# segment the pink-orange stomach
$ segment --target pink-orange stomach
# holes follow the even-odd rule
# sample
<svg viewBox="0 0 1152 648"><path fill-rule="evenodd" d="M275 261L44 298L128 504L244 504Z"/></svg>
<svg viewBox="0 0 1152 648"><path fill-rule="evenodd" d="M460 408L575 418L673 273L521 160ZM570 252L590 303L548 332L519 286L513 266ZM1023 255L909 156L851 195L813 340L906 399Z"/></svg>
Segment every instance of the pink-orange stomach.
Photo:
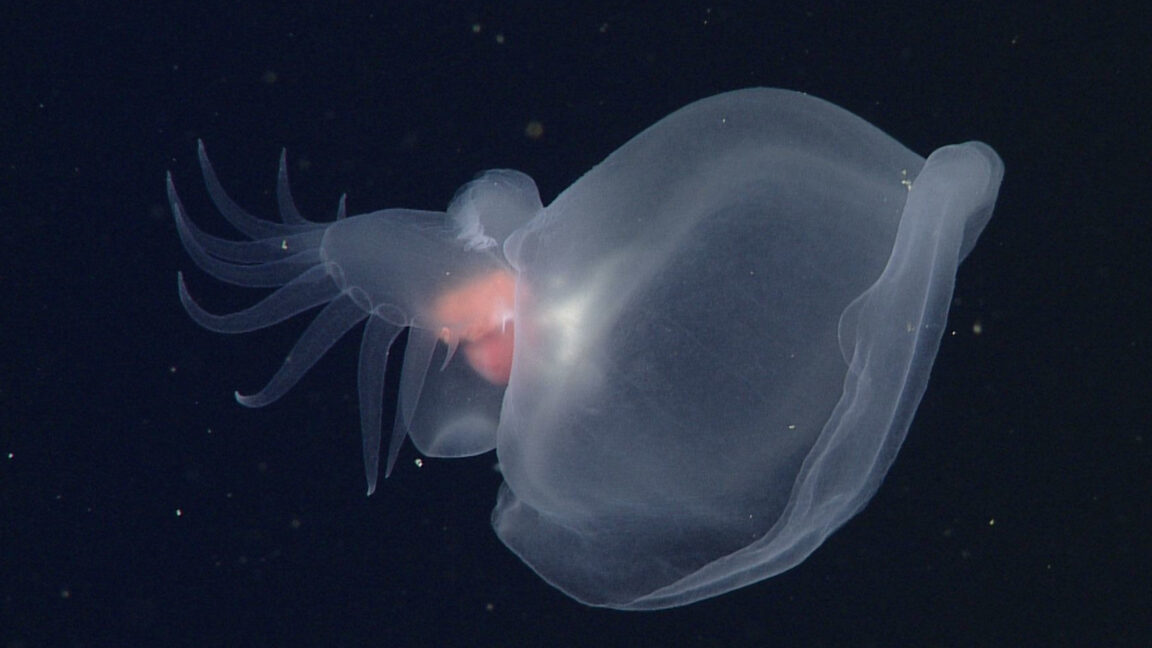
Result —
<svg viewBox="0 0 1152 648"><path fill-rule="evenodd" d="M470 366L482 377L493 384L506 385L509 380L512 366L514 342L513 318L515 293L515 279L508 271L500 270L492 273L471 279L437 299L433 307L433 315L442 326L440 337L446 344L458 339L461 350Z"/></svg>

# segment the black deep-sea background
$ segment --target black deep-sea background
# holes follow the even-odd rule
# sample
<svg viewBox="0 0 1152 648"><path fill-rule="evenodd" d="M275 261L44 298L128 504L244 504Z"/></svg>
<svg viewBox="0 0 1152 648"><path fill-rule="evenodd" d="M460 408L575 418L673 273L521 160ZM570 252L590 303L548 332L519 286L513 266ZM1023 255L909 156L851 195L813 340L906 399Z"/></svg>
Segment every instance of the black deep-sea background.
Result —
<svg viewBox="0 0 1152 648"><path fill-rule="evenodd" d="M6 3L0 11L0 613L0 647L86 646L1152 646L1152 440L1149 429L1150 79L1147 3L895 2L406 2L402 3L92 2ZM257 388L277 366L308 318L246 336L221 336L199 329L179 307L174 274L190 269L193 289L218 311L250 303L259 295L220 286L195 270L179 244L164 196L164 171L175 173L190 211L220 233L196 172L194 142L203 137L232 195L257 213L273 215L275 166L280 147L288 147L297 199L308 215L329 217L343 191L353 212L396 206L440 209L477 170L519 168L534 177L546 202L644 127L693 100L748 85L786 87L821 96L869 120L917 152L968 139L986 140L1008 167L994 218L959 274L948 334L904 448L875 499L801 566L770 580L683 609L624 614L580 606L543 583L499 543L487 524L499 479L492 455L466 461L425 460L405 446L397 471L372 498L364 498L355 392L355 336L340 345L284 400L261 411L235 404L231 390ZM525 136L529 122L542 124L542 137Z"/></svg>

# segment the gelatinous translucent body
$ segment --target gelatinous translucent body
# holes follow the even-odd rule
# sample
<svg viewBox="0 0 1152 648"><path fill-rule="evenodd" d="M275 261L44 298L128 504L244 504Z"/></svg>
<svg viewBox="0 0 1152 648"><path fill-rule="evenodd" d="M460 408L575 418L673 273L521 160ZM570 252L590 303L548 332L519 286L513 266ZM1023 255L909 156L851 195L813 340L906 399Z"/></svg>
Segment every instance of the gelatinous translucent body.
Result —
<svg viewBox="0 0 1152 648"><path fill-rule="evenodd" d="M391 209L319 224L306 221L293 208L281 163L281 224L255 219L227 199L201 154L210 192L221 211L251 242L224 241L194 230L170 184L173 208L185 245L202 269L224 280L248 286L284 286L253 308L230 316L209 315L180 290L193 318L218 332L250 331L327 303L266 389L240 402L258 407L282 395L337 338L365 319L359 374L366 469L373 489L381 442L381 391L386 353L400 329L410 327L388 467L405 435L431 456L463 456L496 449L505 481L492 520L499 537L545 580L586 604L647 610L682 605L767 578L799 563L871 498L899 449L921 396L943 331L956 271L990 216L1004 168L992 149L975 142L940 148L925 160L861 119L820 99L782 90L748 89L693 102L638 135L543 208L531 179L514 171L488 171L460 191L445 214Z"/></svg>

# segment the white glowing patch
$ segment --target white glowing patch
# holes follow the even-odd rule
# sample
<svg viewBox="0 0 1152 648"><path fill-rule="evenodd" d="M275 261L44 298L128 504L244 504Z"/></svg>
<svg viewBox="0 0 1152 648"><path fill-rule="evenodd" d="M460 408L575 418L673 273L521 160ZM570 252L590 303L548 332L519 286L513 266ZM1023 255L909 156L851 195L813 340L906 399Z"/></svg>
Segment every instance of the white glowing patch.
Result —
<svg viewBox="0 0 1152 648"><path fill-rule="evenodd" d="M563 299L556 300L540 317L540 325L549 332L553 361L557 367L569 370L583 359L596 351L593 347L605 339L606 332L604 328L614 321L619 311L628 300L628 295L613 289L618 286L623 266L621 256L610 259L605 259L577 285L571 285L566 278L563 285L551 286L551 294L565 295Z"/></svg>
<svg viewBox="0 0 1152 648"><path fill-rule="evenodd" d="M561 366L567 367L572 365L584 354L586 341L589 337L586 330L589 310L593 303L595 291L585 290L558 303L544 314L541 323L555 335L553 360Z"/></svg>

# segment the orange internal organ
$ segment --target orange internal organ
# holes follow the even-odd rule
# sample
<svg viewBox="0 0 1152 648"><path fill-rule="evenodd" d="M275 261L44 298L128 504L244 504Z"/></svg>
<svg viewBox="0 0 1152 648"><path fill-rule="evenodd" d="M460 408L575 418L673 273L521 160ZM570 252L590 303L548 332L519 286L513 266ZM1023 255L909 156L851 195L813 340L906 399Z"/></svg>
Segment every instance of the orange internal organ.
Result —
<svg viewBox="0 0 1152 648"><path fill-rule="evenodd" d="M484 379L494 384L506 385L510 379L514 342L514 328L513 323L515 288L515 278L508 271L501 270L470 279L437 299L433 306L433 316L442 324L440 339L450 345L457 340L469 364Z"/></svg>

